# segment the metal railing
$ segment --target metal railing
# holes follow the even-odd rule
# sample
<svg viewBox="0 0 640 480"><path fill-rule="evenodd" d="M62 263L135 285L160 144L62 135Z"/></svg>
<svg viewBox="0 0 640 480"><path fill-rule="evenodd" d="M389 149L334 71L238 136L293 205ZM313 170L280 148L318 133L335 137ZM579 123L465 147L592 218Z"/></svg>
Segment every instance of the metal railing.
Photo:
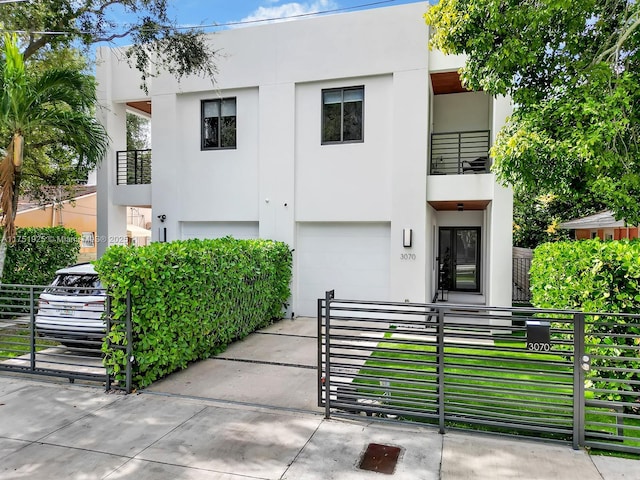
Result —
<svg viewBox="0 0 640 480"><path fill-rule="evenodd" d="M585 387L584 438L580 440L586 447L608 450L614 450L637 454L640 431L640 321L639 315L599 314L590 313L585 315L585 323L584 362L580 365L585 372Z"/></svg>
<svg viewBox="0 0 640 480"><path fill-rule="evenodd" d="M325 416L365 415L390 420L431 424L444 433L446 429L477 429L511 435L534 437L581 446L640 453L640 417L635 413L640 395L640 361L601 348L605 338L623 339L627 355L638 354L637 316L619 316L615 327L626 333L606 334L613 328L598 315L536 309L434 304L413 304L386 302L368 302L335 299L329 294L318 303L318 404L325 408ZM602 337L593 334L593 328L602 330Z"/></svg>
<svg viewBox="0 0 640 480"><path fill-rule="evenodd" d="M479 173L488 173L490 166L489 151L490 133L487 129L478 131L431 133L431 151L430 174L435 175L468 174Z"/></svg>
<svg viewBox="0 0 640 480"><path fill-rule="evenodd" d="M117 170L116 179L117 185L126 185L151 184L151 149L145 150L136 150L118 151L116 155L117 159Z"/></svg>
<svg viewBox="0 0 640 480"><path fill-rule="evenodd" d="M110 299L106 294L87 289L56 287L56 293L63 294L65 290L74 291L74 296L64 294L64 302L46 295L48 287L43 286L2 284L0 288L0 372L39 375L66 378L71 382L78 380L104 385L107 390L116 389L131 391L131 374L125 382L116 382L103 365L104 353L111 354L116 350L130 348L112 345L107 340L104 352L105 334L114 322L111 314ZM125 330L131 331L130 313L122 321L126 322Z"/></svg>

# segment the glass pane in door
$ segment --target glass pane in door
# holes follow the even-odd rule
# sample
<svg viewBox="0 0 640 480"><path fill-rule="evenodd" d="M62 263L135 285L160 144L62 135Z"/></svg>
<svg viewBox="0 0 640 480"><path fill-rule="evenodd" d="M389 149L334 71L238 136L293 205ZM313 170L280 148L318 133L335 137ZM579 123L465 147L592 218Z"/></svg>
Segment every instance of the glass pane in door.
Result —
<svg viewBox="0 0 640 480"><path fill-rule="evenodd" d="M469 229L459 228L455 230L455 260L454 285L456 290L466 290L475 291L479 290L478 279L479 279L478 270L479 261L478 236L478 229Z"/></svg>

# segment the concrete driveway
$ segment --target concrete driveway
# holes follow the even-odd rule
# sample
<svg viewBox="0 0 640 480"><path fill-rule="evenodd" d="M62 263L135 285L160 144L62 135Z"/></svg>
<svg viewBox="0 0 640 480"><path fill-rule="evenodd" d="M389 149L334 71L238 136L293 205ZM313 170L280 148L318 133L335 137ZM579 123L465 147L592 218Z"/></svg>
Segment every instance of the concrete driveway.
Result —
<svg viewBox="0 0 640 480"><path fill-rule="evenodd" d="M284 319L229 346L227 350L213 358L196 362L183 371L174 373L146 388L150 392L187 396L247 404L317 412L322 411L317 405L317 322L315 318L300 317L296 319Z"/></svg>

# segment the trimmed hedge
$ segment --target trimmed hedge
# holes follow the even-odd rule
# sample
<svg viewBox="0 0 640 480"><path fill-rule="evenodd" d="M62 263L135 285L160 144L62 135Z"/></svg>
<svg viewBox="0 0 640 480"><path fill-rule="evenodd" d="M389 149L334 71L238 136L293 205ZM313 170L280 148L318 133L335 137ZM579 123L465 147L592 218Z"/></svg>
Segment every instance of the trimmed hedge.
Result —
<svg viewBox="0 0 640 480"><path fill-rule="evenodd" d="M550 243L539 246L534 251L530 274L533 306L542 308L579 310L584 312L621 313L640 314L640 241L602 241L595 239L582 241ZM608 391L597 393L597 398L623 401L633 403L638 399L637 393L626 395L620 391L626 388L637 392L640 388L640 363L636 342L624 335L640 335L640 322L632 319L602 315L585 324L586 343L597 348L591 362L592 368L590 374L595 388ZM612 362L605 357L626 357L622 362ZM626 407L627 412L636 410ZM625 380L621 384L615 380ZM597 337L589 333L598 333Z"/></svg>
<svg viewBox="0 0 640 480"><path fill-rule="evenodd" d="M640 241L604 241L592 240L550 243L539 246L534 251L530 274L532 302L537 308L572 309L590 312L640 313Z"/></svg>
<svg viewBox="0 0 640 480"><path fill-rule="evenodd" d="M50 227L40 228L26 227L17 229L15 243L8 246L7 254L2 283L11 284L48 285L54 278L55 272L59 269L76 263L80 247L80 236L75 230L62 227Z"/></svg>
<svg viewBox="0 0 640 480"><path fill-rule="evenodd" d="M96 263L96 269L112 297L112 309L115 322L108 336L114 345L126 345L124 325L117 321L126 315L126 293L131 291L134 359L133 381L136 386L143 387L172 372L186 367L189 362L206 358L223 349L231 342L241 338L281 317L290 295L292 257L290 249L284 243L265 240L238 240L229 237L212 240L190 240L167 243L154 243L145 247L112 246ZM106 352L105 366L118 378L127 363L123 350L112 349Z"/></svg>

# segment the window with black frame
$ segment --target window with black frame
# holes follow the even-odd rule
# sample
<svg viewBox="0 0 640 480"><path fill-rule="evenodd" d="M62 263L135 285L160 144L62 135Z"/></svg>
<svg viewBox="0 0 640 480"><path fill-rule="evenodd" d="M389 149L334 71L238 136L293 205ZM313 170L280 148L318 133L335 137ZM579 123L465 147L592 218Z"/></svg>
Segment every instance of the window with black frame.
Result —
<svg viewBox="0 0 640 480"><path fill-rule="evenodd" d="M364 96L364 86L343 88L327 89L322 91L322 144L328 144L358 142L363 142L363 118Z"/></svg>
<svg viewBox="0 0 640 480"><path fill-rule="evenodd" d="M201 115L202 119L201 146L201 150L224 149L236 149L236 97L228 98L205 100L201 101Z"/></svg>

